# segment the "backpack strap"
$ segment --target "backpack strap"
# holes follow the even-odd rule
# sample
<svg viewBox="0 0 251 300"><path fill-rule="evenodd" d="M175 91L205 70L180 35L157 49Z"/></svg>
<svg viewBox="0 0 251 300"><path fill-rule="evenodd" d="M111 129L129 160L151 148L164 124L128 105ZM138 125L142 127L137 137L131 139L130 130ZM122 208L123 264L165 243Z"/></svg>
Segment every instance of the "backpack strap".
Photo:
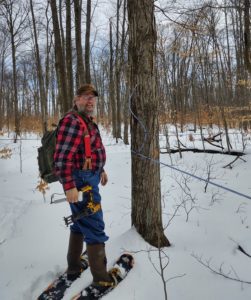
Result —
<svg viewBox="0 0 251 300"><path fill-rule="evenodd" d="M90 170L92 169L91 152L91 145L89 132L87 128L87 126L83 119L77 114L74 113L75 117L76 116L83 127L84 129L84 138L85 152L85 156L86 156L83 168L85 170Z"/></svg>

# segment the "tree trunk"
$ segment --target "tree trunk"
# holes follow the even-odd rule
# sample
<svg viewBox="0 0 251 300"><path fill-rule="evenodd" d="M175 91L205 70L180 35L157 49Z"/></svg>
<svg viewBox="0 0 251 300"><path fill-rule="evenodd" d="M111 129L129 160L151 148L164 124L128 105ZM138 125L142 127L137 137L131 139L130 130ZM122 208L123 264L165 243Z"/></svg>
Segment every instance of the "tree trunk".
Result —
<svg viewBox="0 0 251 300"><path fill-rule="evenodd" d="M38 43L37 35L36 22L33 7L33 2L34 1L30 0L30 6L32 17L33 28L34 34L35 50L36 66L38 79L39 85L40 98L41 104L42 122L42 126L43 132L47 131L47 105L47 100L45 91L43 75L41 63L39 48Z"/></svg>
<svg viewBox="0 0 251 300"><path fill-rule="evenodd" d="M116 109L116 104L114 94L114 77L113 64L113 53L112 34L112 23L110 19L110 59L109 78L109 101L111 106L112 114L112 129L113 137L117 138L117 128Z"/></svg>
<svg viewBox="0 0 251 300"><path fill-rule="evenodd" d="M86 26L85 45L85 69L86 73L85 79L86 77L86 83L91 83L90 64L90 39L91 21L91 0L87 0L87 9L86 22Z"/></svg>
<svg viewBox="0 0 251 300"><path fill-rule="evenodd" d="M77 87L82 84L84 83L85 77L85 73L84 68L82 48L81 37L81 6L82 0L80 3L80 0L74 0L75 23L75 33L76 51L77 61L76 66L77 64L76 84Z"/></svg>
<svg viewBox="0 0 251 300"><path fill-rule="evenodd" d="M63 10L62 4L63 0L58 0L59 6L58 12L59 18L60 35L61 37L62 53L64 61L65 61L65 42L64 31L63 18L62 14Z"/></svg>
<svg viewBox="0 0 251 300"><path fill-rule="evenodd" d="M61 39L58 17L57 11L56 0L50 0L52 16L54 34L55 46L54 44L55 50L55 64L57 76L58 86L58 98L61 102L61 112L63 113L69 110L69 109L71 105L70 101L68 101L66 76L64 58L63 51L63 47Z"/></svg>
<svg viewBox="0 0 251 300"><path fill-rule="evenodd" d="M5 100L4 93L4 80L5 62L7 49L6 42L7 38L4 38L3 42L2 40L1 53L1 58L0 75L0 115L2 116L0 119L0 129L1 131L5 121L4 119L5 111L7 111L6 99Z"/></svg>
<svg viewBox="0 0 251 300"><path fill-rule="evenodd" d="M250 0L244 0L244 59L246 68L251 75L251 45L250 26Z"/></svg>
<svg viewBox="0 0 251 300"><path fill-rule="evenodd" d="M46 98L49 92L50 78L50 67L51 69L50 60L50 54L52 43L52 34L49 29L50 27L50 19L48 15L49 5L49 3L47 3L46 12L45 10L46 20L46 49L45 68L45 88ZM49 108L47 108L49 114L51 113L50 109L50 105ZM52 111L54 110L52 109L51 109Z"/></svg>
<svg viewBox="0 0 251 300"><path fill-rule="evenodd" d="M18 106L18 101L17 82L17 77L16 58L16 48L14 34L14 29L12 25L12 16L10 16L11 22L10 26L11 40L12 58L12 70L13 80L14 98L14 109L15 125L15 129L16 137L20 135L20 120ZM15 141L16 143L16 138Z"/></svg>
<svg viewBox="0 0 251 300"><path fill-rule="evenodd" d="M72 54L71 35L71 0L66 0L66 62L67 74L67 78L68 96L71 101L73 98L73 80L72 61Z"/></svg>
<svg viewBox="0 0 251 300"><path fill-rule="evenodd" d="M123 11L122 33L121 38L121 64L123 71L125 79L128 83L129 78L128 65L125 61L125 51L126 35L127 37L126 30L126 18L127 4L127 0L124 0ZM125 87L125 92L124 101L121 103L124 103L123 112L123 118L124 124L123 137L124 143L129 146L129 138L128 134L129 128L129 87L127 84Z"/></svg>
<svg viewBox="0 0 251 300"><path fill-rule="evenodd" d="M117 0L117 8L116 27L116 42L115 61L115 74L116 94L116 101L117 105L116 116L116 136L117 138L121 138L121 105L120 88L121 68L120 52L119 45L119 27L121 0Z"/></svg>
<svg viewBox="0 0 251 300"><path fill-rule="evenodd" d="M159 143L158 104L156 97L156 72L155 68L156 48L156 31L154 15L154 0L128 0L129 41L130 83L133 94L131 107L134 114L131 121L132 172L132 223L147 242L156 247L170 246L170 243L164 234L162 222L161 194L160 177L160 165L155 161L159 161ZM141 122L147 127L146 131L141 127Z"/></svg>

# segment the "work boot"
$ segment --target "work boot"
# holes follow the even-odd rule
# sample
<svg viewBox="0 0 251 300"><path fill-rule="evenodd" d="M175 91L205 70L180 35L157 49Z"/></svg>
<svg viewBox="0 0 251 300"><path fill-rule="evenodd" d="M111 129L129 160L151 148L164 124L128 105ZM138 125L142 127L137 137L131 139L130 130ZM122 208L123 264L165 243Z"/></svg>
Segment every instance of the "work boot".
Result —
<svg viewBox="0 0 251 300"><path fill-rule="evenodd" d="M113 282L112 278L108 273L106 267L107 262L105 252L105 247L103 243L101 244L92 244L87 245L87 252L90 269L93 277L93 284L98 284L101 282L106 282L108 283Z"/></svg>
<svg viewBox="0 0 251 300"><path fill-rule="evenodd" d="M70 233L68 250L67 257L68 266L67 273L67 279L70 280L74 280L78 277L80 276L82 270L82 266L80 258L83 250L83 235L79 233L75 233L71 231Z"/></svg>

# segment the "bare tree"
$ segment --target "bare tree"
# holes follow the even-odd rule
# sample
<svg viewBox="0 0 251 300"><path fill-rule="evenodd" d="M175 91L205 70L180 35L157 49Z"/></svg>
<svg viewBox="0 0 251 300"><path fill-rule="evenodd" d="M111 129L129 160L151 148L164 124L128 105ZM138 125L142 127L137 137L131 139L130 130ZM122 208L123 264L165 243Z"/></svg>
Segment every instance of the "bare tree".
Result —
<svg viewBox="0 0 251 300"><path fill-rule="evenodd" d="M18 104L18 98L17 75L17 48L23 40L21 36L21 32L24 32L25 27L28 13L24 5L15 0L4 0L0 7L0 13L5 19L7 24L8 32L10 36L11 44L12 68L13 83L14 99L14 109L15 125L15 129L16 137L20 135L20 120Z"/></svg>

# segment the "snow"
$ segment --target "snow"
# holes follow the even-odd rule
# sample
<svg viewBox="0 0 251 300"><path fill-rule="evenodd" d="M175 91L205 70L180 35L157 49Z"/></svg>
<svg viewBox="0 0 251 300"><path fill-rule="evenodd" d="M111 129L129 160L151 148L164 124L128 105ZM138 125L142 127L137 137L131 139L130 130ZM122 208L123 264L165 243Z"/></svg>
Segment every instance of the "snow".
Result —
<svg viewBox="0 0 251 300"><path fill-rule="evenodd" d="M209 184L205 192L205 183L161 165L163 220L166 235L173 246L159 250L147 244L131 225L131 203L130 147L120 143L116 144L109 134L103 131L103 138L107 153L106 170L109 176L109 183L104 187L100 187L107 235L111 236L106 246L109 267L122 251L132 252L136 260L134 267L125 280L111 293L104 298L108 300L140 300L165 299L163 283L160 273L159 253L162 257L162 265L167 265L164 271L168 299L194 300L198 299L209 300L221 299L234 300L244 300L251 299L251 285L228 279L214 273L197 260L231 277L250 282L251 258L238 251L238 244L251 255L250 229L251 225L251 200ZM44 198L36 188L39 181L36 158L41 139L32 133L23 136L24 140L15 144L8 140L6 135L1 137L1 150L5 145L13 151L10 159L0 159L0 182L1 186L0 205L0 300L34 300L58 273L65 271L69 229L64 226L63 217L70 215L68 203L50 204L50 196L54 193L63 193L59 183L52 183ZM227 155L184 152L181 159L178 154L162 154L160 158L162 162L206 179L210 168L210 181L251 196L250 174L251 166L251 149L250 132L245 137L247 155L235 162L232 169L222 167L233 161L235 157ZM91 281L91 272L87 269L65 294L64 300L68 300ZM189 147L202 147L199 134L191 133L196 141L190 142L188 129L183 133L179 133L180 140ZM242 139L237 130L231 130L230 135L234 149L242 150ZM169 127L171 147L177 144L173 128ZM166 145L165 137L161 133L160 138L161 148ZM213 148L208 143L207 148Z"/></svg>

